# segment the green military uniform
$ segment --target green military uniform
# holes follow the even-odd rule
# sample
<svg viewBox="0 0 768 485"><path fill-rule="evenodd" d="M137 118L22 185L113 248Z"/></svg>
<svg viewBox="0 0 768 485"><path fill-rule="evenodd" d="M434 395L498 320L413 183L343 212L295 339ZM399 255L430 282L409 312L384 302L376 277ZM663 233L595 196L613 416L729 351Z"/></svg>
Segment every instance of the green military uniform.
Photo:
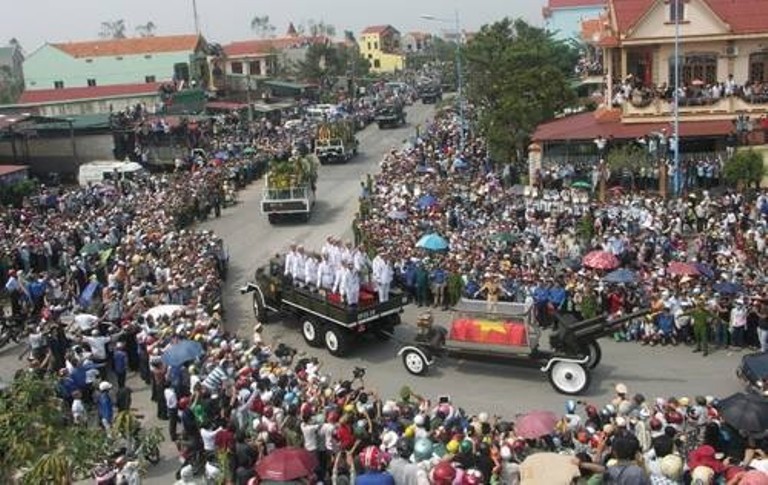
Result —
<svg viewBox="0 0 768 485"><path fill-rule="evenodd" d="M704 356L708 356L709 340L709 322L713 315L704 308L702 304L698 304L690 313L693 323L693 330L696 347L693 352L703 351Z"/></svg>

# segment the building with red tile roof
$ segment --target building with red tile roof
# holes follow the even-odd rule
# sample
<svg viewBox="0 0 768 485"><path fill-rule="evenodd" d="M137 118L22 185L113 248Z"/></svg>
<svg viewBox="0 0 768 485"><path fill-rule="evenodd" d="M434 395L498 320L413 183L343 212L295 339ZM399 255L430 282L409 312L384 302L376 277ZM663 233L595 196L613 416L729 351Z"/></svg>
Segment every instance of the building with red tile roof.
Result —
<svg viewBox="0 0 768 485"><path fill-rule="evenodd" d="M579 39L581 31L581 22L588 19L597 18L604 11L608 4L608 0L548 0L547 5L542 8L542 15L545 22L546 29L554 34L557 39Z"/></svg>
<svg viewBox="0 0 768 485"><path fill-rule="evenodd" d="M405 57L402 53L403 49L401 35L399 31L390 25L375 25L364 28L358 40L358 45L361 55L368 60L372 71L377 72L395 72L404 69L405 65Z"/></svg>

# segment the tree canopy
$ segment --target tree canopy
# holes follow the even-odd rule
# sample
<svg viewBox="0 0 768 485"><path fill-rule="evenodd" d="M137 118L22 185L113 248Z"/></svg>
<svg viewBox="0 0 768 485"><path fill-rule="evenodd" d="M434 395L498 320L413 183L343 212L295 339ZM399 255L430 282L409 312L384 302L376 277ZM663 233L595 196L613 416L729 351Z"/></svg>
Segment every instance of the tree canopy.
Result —
<svg viewBox="0 0 768 485"><path fill-rule="evenodd" d="M738 151L725 163L724 170L724 177L729 182L736 185L742 184L759 186L760 183L766 172L762 155L754 150L750 149L743 151Z"/></svg>
<svg viewBox="0 0 768 485"><path fill-rule="evenodd" d="M350 76L362 77L367 75L370 68L368 61L361 56L356 48L347 46L322 43L313 43L308 49L304 60L297 63L297 75L303 80L322 83L332 79Z"/></svg>
<svg viewBox="0 0 768 485"><path fill-rule="evenodd" d="M567 80L577 59L577 53L566 43L558 41L549 33L543 29L531 26L521 19L514 20L507 18L493 24L483 26L479 33L461 50L465 61L467 98L478 107L480 128L487 137L493 158L502 161L520 160L531 134L537 125L553 116L568 105L575 98Z"/></svg>
<svg viewBox="0 0 768 485"><path fill-rule="evenodd" d="M270 18L267 14L263 16L254 16L251 21L251 28L256 34L258 36L262 38L266 38L271 36L275 34L276 29L274 25L270 22Z"/></svg>
<svg viewBox="0 0 768 485"><path fill-rule="evenodd" d="M157 26L153 21L150 20L144 24L138 25L135 29L137 33L140 37L152 37L156 34Z"/></svg>
<svg viewBox="0 0 768 485"><path fill-rule="evenodd" d="M124 19L119 19L111 21L105 21L101 23L101 29L99 33L99 37L107 39L123 39L127 37L126 33L127 27Z"/></svg>

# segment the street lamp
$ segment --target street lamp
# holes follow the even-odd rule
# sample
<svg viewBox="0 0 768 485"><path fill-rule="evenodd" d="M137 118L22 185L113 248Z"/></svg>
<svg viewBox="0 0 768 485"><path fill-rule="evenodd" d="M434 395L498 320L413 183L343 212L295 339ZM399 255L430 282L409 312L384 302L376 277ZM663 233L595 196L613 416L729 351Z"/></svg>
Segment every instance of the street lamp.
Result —
<svg viewBox="0 0 768 485"><path fill-rule="evenodd" d="M433 15L425 14L419 16L425 20L449 24L454 22L456 33L456 56L457 86L459 105L460 129L460 151L463 152L466 140L465 125L465 111L463 93L463 77L461 61L461 33L459 13L456 9L454 19L441 18Z"/></svg>
<svg viewBox="0 0 768 485"><path fill-rule="evenodd" d="M680 100L680 27L682 19L680 17L681 12L680 8L682 0L672 0L674 3L675 31L674 36L674 51L675 61L674 66L675 70L674 77L674 144L673 148L675 176L674 179L674 193L679 196L682 190L681 182L683 181L680 171L680 134L679 130L680 118L679 106Z"/></svg>

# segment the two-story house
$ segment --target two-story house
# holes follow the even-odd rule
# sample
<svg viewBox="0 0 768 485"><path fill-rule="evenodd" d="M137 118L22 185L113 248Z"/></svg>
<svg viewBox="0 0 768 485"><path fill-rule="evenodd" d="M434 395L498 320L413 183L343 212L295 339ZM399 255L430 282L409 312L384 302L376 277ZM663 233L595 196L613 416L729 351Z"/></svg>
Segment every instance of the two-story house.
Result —
<svg viewBox="0 0 768 485"><path fill-rule="evenodd" d="M749 116L756 120L768 111L768 5L764 0L610 0L608 14L593 38L602 51L605 82L601 104L597 111L565 117L539 126L532 138L547 151L565 143L591 143L595 137L631 139L662 132L671 137L677 118L682 151L693 145L711 150L721 149L725 138L736 129L738 117ZM675 116L675 85L678 81L678 117ZM679 70L675 77L675 65Z"/></svg>
<svg viewBox="0 0 768 485"><path fill-rule="evenodd" d="M581 22L589 19L596 18L604 11L608 4L608 0L548 0L547 5L543 7L542 12L546 30L552 32L556 38L561 40L574 39L578 39L581 32Z"/></svg>
<svg viewBox="0 0 768 485"><path fill-rule="evenodd" d="M25 80L25 90L18 103L36 109L39 113L53 116L69 114L84 114L102 112L141 103L151 105L159 101L158 88L164 83L174 82L182 86L197 85L202 88L208 87L211 80L205 41L200 35L163 36L59 43L46 43L28 56L24 64Z"/></svg>
<svg viewBox="0 0 768 485"><path fill-rule="evenodd" d="M363 57L369 61L372 71L377 72L395 72L404 69L405 63L405 57L402 53L401 37L399 32L392 25L378 25L365 28L360 35L358 42L360 53Z"/></svg>

